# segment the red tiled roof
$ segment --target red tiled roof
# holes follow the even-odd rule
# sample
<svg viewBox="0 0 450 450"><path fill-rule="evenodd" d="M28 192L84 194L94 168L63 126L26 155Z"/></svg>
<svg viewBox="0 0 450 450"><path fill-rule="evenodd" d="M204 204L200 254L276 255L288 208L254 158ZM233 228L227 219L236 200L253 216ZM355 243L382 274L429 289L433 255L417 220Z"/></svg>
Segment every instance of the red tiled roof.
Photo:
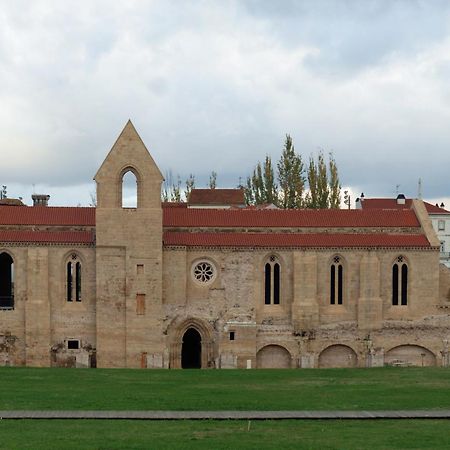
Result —
<svg viewBox="0 0 450 450"><path fill-rule="evenodd" d="M435 205L425 202L424 203L428 213L431 214L450 214L450 211L445 210L445 209Z"/></svg>
<svg viewBox="0 0 450 450"><path fill-rule="evenodd" d="M161 202L162 209L163 208L187 208L187 203L183 202Z"/></svg>
<svg viewBox="0 0 450 450"><path fill-rule="evenodd" d="M188 201L189 205L245 205L244 193L244 189L193 189L190 193Z"/></svg>
<svg viewBox="0 0 450 450"><path fill-rule="evenodd" d="M374 247L393 248L418 247L429 248L430 244L424 235L408 234L350 234L338 233L334 234L322 233L198 233L165 231L163 237L164 245L170 246L207 247L292 247L302 248L306 247L323 248L346 247Z"/></svg>
<svg viewBox="0 0 450 450"><path fill-rule="evenodd" d="M362 208L366 210L371 209L382 209L391 210L412 209L412 199L405 199L405 204L398 204L396 199L386 198L371 198L369 199L365 199L361 202ZM450 214L450 211L445 210L445 209L427 202L424 202L425 208L429 214Z"/></svg>
<svg viewBox="0 0 450 450"><path fill-rule="evenodd" d="M56 243L79 244L92 244L94 241L94 233L87 231L78 232L80 231L50 231L52 232L44 231L14 230L0 230L0 242L23 242L46 243Z"/></svg>
<svg viewBox="0 0 450 450"><path fill-rule="evenodd" d="M44 207L12 206L0 205L0 225L74 225L95 226L95 208L85 207Z"/></svg>
<svg viewBox="0 0 450 450"><path fill-rule="evenodd" d="M393 211L371 210L341 210L337 209L327 210L262 210L240 209L231 210L209 209L190 209L168 208L163 210L163 223L165 227L251 227L284 228L307 227L313 228L342 227L420 227L419 222L412 210L397 210Z"/></svg>
<svg viewBox="0 0 450 450"><path fill-rule="evenodd" d="M295 228L305 227L309 228L362 227L419 227L420 225L413 211L409 209L379 210L372 208L365 210L283 210L277 209L271 210L235 209L231 210L215 209L204 209L177 207L164 207L163 212L163 223L165 227L220 227L229 228L233 227L258 228ZM95 226L95 208L81 207L44 207L12 206L0 205L0 225L26 225Z"/></svg>

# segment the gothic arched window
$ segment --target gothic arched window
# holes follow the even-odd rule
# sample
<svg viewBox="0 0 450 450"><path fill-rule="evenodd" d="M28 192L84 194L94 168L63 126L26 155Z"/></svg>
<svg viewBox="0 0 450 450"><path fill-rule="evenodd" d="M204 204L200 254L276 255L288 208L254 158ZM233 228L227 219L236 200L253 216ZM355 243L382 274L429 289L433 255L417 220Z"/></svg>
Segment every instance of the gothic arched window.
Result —
<svg viewBox="0 0 450 450"><path fill-rule="evenodd" d="M264 285L265 293L265 305L276 304L280 304L280 290L281 278L280 280L281 273L280 268L280 264L276 256L272 255L266 263L264 271L265 275L264 279L265 279Z"/></svg>
<svg viewBox="0 0 450 450"><path fill-rule="evenodd" d="M76 253L72 253L68 259L66 265L66 300L69 302L75 301L77 302L81 302L82 294L82 265L80 259Z"/></svg>
<svg viewBox="0 0 450 450"><path fill-rule="evenodd" d="M392 305L407 305L408 297L408 267L405 261L403 256L398 256L396 261L393 265L392 270Z"/></svg>
<svg viewBox="0 0 450 450"><path fill-rule="evenodd" d="M334 256L330 268L330 304L343 304L343 265L340 256Z"/></svg>
<svg viewBox="0 0 450 450"><path fill-rule="evenodd" d="M14 263L12 257L7 253L4 252L0 254L0 309L14 309Z"/></svg>

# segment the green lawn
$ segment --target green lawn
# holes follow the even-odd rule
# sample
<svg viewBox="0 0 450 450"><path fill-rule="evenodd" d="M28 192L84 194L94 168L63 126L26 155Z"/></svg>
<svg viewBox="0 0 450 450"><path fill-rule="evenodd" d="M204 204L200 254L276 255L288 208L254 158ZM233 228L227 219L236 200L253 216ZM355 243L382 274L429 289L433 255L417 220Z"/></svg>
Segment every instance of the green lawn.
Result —
<svg viewBox="0 0 450 450"><path fill-rule="evenodd" d="M0 367L0 409L131 410L337 410L424 409L450 409L450 370L441 368L328 369L300 370L140 370L116 369L45 369Z"/></svg>
<svg viewBox="0 0 450 450"><path fill-rule="evenodd" d="M248 430L248 421L170 421L164 422L138 421L46 420L2 420L0 424L0 449L40 450L61 449L167 449L174 448L191 449L317 449L321 450L332 449L448 449L450 445L450 421L422 420L407 421L403 420L349 421L252 421Z"/></svg>

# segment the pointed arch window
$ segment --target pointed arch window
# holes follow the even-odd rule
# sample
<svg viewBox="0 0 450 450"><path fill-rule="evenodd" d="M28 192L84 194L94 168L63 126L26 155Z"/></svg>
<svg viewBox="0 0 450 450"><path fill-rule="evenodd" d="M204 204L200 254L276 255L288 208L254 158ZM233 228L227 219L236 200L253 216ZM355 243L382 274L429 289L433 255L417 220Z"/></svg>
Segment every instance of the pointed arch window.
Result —
<svg viewBox="0 0 450 450"><path fill-rule="evenodd" d="M70 257L66 264L66 300L69 302L81 302L82 296L82 265L80 260L77 254L73 253Z"/></svg>
<svg viewBox="0 0 450 450"><path fill-rule="evenodd" d="M343 284L344 270L341 258L340 256L335 256L330 267L330 304L335 305L333 304L343 305Z"/></svg>
<svg viewBox="0 0 450 450"><path fill-rule="evenodd" d="M0 254L0 309L14 309L14 262L11 256L7 253L4 252Z"/></svg>
<svg viewBox="0 0 450 450"><path fill-rule="evenodd" d="M137 208L137 178L134 172L130 169L123 174L122 179L122 208Z"/></svg>
<svg viewBox="0 0 450 450"><path fill-rule="evenodd" d="M265 296L265 305L276 304L280 304L281 273L281 269L279 261L276 256L272 255L266 263L264 268L265 280L264 284Z"/></svg>
<svg viewBox="0 0 450 450"><path fill-rule="evenodd" d="M408 303L408 267L405 261L403 256L398 256L392 268L392 305L396 306L399 305L406 306Z"/></svg>

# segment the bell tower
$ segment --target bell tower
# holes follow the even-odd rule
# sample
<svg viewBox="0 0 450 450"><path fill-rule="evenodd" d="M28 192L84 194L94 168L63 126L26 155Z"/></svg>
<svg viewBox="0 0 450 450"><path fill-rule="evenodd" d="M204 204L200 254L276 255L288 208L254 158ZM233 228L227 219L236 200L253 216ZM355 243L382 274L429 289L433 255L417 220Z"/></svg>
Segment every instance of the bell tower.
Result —
<svg viewBox="0 0 450 450"><path fill-rule="evenodd" d="M162 361L163 347L161 324L162 296L162 214L160 193L163 177L132 123L128 121L94 178L97 185L96 231L96 271L97 307L96 311L97 331L97 362L99 367L138 367L145 366L145 354L151 354ZM123 178L128 172L132 172L136 180L137 205L133 208L122 207L123 187Z"/></svg>

